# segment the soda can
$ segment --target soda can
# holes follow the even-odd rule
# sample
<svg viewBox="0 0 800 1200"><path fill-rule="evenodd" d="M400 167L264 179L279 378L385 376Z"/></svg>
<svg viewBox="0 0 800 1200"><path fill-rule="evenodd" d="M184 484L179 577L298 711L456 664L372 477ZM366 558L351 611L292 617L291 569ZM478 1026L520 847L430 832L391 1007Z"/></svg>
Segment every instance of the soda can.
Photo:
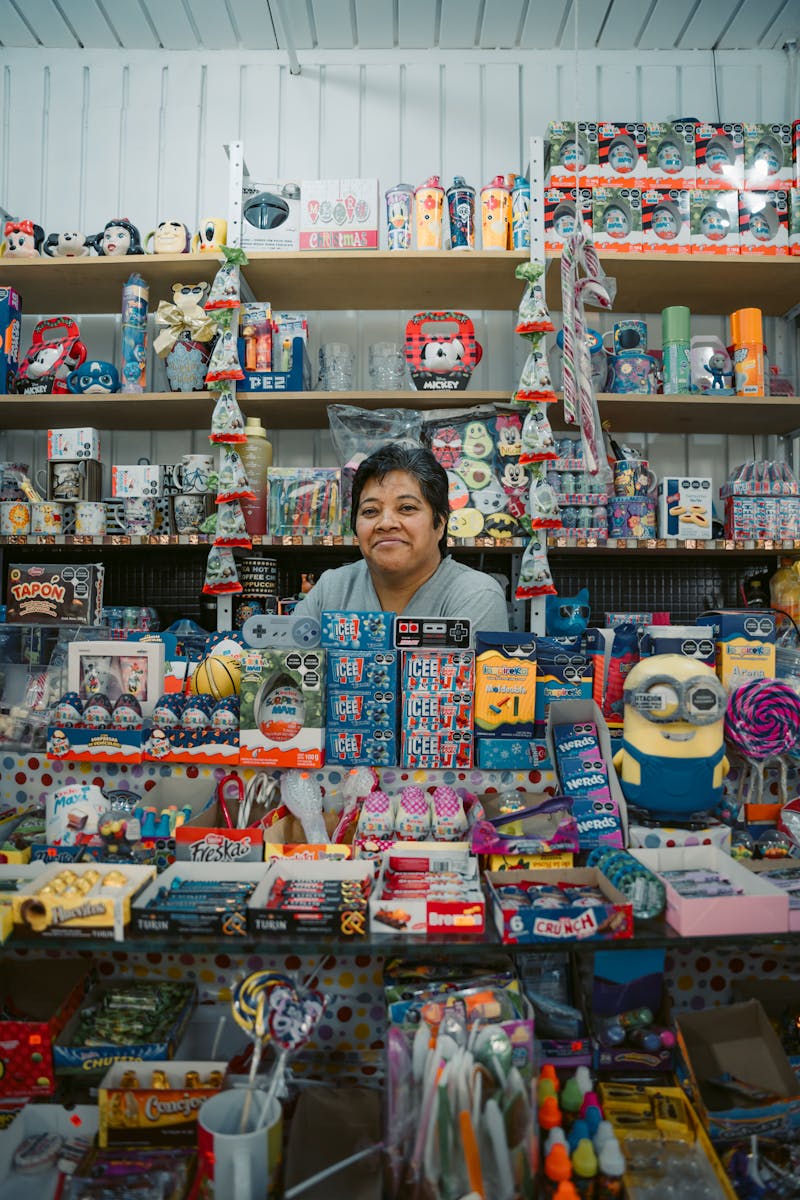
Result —
<svg viewBox="0 0 800 1200"><path fill-rule="evenodd" d="M498 175L485 187L481 189L481 210L482 244L484 250L505 250L508 246L511 211L510 195L503 176Z"/></svg>
<svg viewBox="0 0 800 1200"><path fill-rule="evenodd" d="M518 175L514 183L511 195L511 225L512 249L530 249L530 186L529 181Z"/></svg>
<svg viewBox="0 0 800 1200"><path fill-rule="evenodd" d="M475 189L466 183L463 177L455 176L453 183L447 191L448 210L450 233L450 249L455 250L472 250L475 245Z"/></svg>
<svg viewBox="0 0 800 1200"><path fill-rule="evenodd" d="M411 250L412 240L412 213L414 201L414 190L410 185L401 183L387 190L385 194L388 250Z"/></svg>
<svg viewBox="0 0 800 1200"><path fill-rule="evenodd" d="M432 176L415 190L415 218L417 249L442 249L442 223L444 199L444 192L438 176Z"/></svg>

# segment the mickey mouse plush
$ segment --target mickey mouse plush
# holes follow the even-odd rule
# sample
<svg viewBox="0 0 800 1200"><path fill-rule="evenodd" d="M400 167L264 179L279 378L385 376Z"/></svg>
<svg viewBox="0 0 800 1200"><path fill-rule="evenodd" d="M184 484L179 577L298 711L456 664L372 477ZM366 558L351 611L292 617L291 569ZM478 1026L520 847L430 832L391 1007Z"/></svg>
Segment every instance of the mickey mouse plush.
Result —
<svg viewBox="0 0 800 1200"><path fill-rule="evenodd" d="M52 257L82 257L90 255L91 251L90 240L82 233L70 231L62 233L52 233L48 235L43 247L44 253Z"/></svg>

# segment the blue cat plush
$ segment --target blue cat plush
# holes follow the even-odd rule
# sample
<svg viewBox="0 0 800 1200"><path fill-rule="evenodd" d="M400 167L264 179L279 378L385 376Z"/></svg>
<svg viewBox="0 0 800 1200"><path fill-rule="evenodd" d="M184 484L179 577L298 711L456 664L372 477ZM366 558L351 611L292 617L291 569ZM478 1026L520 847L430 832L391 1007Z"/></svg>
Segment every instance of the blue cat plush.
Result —
<svg viewBox="0 0 800 1200"><path fill-rule="evenodd" d="M573 597L550 595L546 596L545 618L547 635L558 637L582 635L586 630L590 614L589 595L588 588L583 588Z"/></svg>

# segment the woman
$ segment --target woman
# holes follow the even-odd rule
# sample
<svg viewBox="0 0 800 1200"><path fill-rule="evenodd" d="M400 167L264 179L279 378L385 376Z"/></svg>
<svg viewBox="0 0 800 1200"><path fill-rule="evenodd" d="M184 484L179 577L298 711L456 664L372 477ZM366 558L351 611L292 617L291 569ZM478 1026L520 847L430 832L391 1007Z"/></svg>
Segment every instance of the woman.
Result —
<svg viewBox="0 0 800 1200"><path fill-rule="evenodd" d="M352 488L351 524L364 559L324 573L294 611L318 618L323 611L384 611L413 616L470 619L475 630L507 631L508 615L502 588L493 578L455 561L446 553L447 523L449 515L448 479L445 471L428 450L389 444L378 449L358 467Z"/></svg>

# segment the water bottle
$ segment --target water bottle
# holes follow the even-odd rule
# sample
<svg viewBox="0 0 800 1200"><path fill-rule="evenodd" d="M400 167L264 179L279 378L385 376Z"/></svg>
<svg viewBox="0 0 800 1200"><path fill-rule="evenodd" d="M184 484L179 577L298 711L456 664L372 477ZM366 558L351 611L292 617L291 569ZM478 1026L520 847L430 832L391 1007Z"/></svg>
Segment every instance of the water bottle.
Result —
<svg viewBox="0 0 800 1200"><path fill-rule="evenodd" d="M691 389L690 332L690 309L684 306L666 307L662 312L663 382L663 394L688 393Z"/></svg>
<svg viewBox="0 0 800 1200"><path fill-rule="evenodd" d="M247 530L250 535L267 533L266 501L267 470L272 464L272 447L259 417L247 417L245 427L246 441L236 446L242 460L250 487L256 495L254 500L242 499L241 504Z"/></svg>

